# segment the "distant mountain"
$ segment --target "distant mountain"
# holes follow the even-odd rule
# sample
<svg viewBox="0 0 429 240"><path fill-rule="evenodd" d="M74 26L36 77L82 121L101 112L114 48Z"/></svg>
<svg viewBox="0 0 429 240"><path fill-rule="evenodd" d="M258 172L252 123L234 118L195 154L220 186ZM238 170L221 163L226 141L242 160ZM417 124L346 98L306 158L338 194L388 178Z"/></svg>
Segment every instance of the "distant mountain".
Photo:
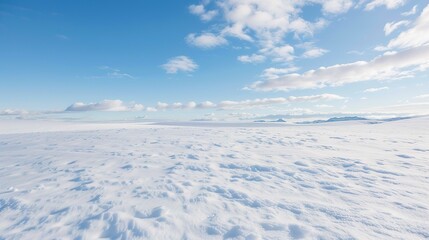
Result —
<svg viewBox="0 0 429 240"><path fill-rule="evenodd" d="M369 120L366 118L355 116L350 116L352 117L347 116L345 117L336 117L330 118L327 120L323 120L307 121L297 123L299 124L315 124L322 123L335 122L348 121L352 121Z"/></svg>
<svg viewBox="0 0 429 240"><path fill-rule="evenodd" d="M352 116L350 117L334 117L327 120L326 121L326 122L330 122L347 121L352 121L365 120L369 120L366 118L356 116Z"/></svg>
<svg viewBox="0 0 429 240"><path fill-rule="evenodd" d="M261 120L256 120L253 122L258 123L263 123L270 122L274 123L275 122L279 123L283 123L287 122L283 119L282 118L275 120L271 121Z"/></svg>
<svg viewBox="0 0 429 240"><path fill-rule="evenodd" d="M401 120L410 119L414 117L396 117L394 118L385 119L382 121L388 122L393 121L397 121Z"/></svg>
<svg viewBox="0 0 429 240"><path fill-rule="evenodd" d="M274 121L271 122L287 122L285 120L280 118L281 119L278 119Z"/></svg>

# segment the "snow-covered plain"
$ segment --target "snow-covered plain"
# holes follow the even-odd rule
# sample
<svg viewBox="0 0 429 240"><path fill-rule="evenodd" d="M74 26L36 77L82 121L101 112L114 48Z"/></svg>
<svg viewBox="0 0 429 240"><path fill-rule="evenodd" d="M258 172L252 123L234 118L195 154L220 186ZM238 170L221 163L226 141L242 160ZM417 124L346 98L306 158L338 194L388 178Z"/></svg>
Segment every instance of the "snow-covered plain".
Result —
<svg viewBox="0 0 429 240"><path fill-rule="evenodd" d="M2 121L0 135L0 239L248 239L429 239L429 118L416 118L370 125L368 121L358 121L305 125L289 125L278 123L250 124L196 124L181 125L119 124L113 125L49 123L36 125L33 121Z"/></svg>

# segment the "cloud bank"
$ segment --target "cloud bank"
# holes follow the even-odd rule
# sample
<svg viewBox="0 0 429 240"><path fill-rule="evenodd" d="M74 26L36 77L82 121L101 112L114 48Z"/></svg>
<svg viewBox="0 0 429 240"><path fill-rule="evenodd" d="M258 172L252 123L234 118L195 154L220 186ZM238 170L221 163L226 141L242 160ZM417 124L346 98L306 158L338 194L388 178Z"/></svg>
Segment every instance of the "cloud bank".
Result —
<svg viewBox="0 0 429 240"><path fill-rule="evenodd" d="M346 98L333 94L319 94L321 95L298 96L294 96L274 98L267 98L238 101L225 100L218 103L214 103L210 101L206 101L198 103L191 101L187 103L176 102L170 104L162 102L158 102L155 106L145 108L143 104L139 104L135 103L127 104L120 100L104 100L98 103L86 103L78 102L71 105L64 111L69 112L98 111L141 111L145 110L148 112L154 112L162 110L175 110L182 109L180 110L205 109L215 109L219 110L240 109L245 109L263 106L267 106L276 104L280 104L300 102L316 102L321 101L342 100Z"/></svg>
<svg viewBox="0 0 429 240"><path fill-rule="evenodd" d="M90 103L86 104L81 102L77 102L73 104L66 108L65 112L74 112L95 111L140 111L144 109L144 106L141 104L130 104L128 105L123 102L120 100L103 100L103 101L96 103Z"/></svg>
<svg viewBox="0 0 429 240"><path fill-rule="evenodd" d="M5 109L1 111L0 112L0 116L11 116L24 115L29 114L29 112L25 110L9 109Z"/></svg>
<svg viewBox="0 0 429 240"><path fill-rule="evenodd" d="M395 53L389 53L379 56L368 62L362 61L344 64L339 64L327 67L321 67L318 69L308 71L301 74L287 74L279 77L253 83L249 88L261 91L286 91L296 89L302 89L321 88L329 86L339 86L350 83L373 80L387 80L411 77L417 72L426 70L429 66L429 45L425 45Z"/></svg>

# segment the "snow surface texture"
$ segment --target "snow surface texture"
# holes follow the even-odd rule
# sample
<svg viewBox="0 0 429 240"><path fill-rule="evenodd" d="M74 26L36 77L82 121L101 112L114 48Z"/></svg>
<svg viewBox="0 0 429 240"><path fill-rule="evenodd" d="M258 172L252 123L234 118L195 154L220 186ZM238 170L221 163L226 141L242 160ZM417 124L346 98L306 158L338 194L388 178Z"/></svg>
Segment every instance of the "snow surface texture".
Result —
<svg viewBox="0 0 429 240"><path fill-rule="evenodd" d="M364 121L298 126L276 124L272 127L233 127L204 125L199 127L181 126L144 125L127 128L127 124L122 124L122 128L78 131L0 134L0 239L261 239L429 239L429 118L417 118L378 124L368 124Z"/></svg>

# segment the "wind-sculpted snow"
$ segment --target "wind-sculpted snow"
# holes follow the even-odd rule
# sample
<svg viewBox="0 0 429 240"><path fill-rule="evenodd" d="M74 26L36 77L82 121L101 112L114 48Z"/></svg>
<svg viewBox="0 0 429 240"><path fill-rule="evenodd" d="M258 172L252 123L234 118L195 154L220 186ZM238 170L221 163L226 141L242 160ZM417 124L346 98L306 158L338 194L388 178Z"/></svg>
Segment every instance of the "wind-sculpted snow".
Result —
<svg viewBox="0 0 429 240"><path fill-rule="evenodd" d="M0 134L0 239L250 239L429 239L429 118L419 118L370 125L359 122L338 123L327 125L275 125L271 127L219 127L206 125L197 127L187 126L143 126L130 129L124 124L122 129L11 134Z"/></svg>

